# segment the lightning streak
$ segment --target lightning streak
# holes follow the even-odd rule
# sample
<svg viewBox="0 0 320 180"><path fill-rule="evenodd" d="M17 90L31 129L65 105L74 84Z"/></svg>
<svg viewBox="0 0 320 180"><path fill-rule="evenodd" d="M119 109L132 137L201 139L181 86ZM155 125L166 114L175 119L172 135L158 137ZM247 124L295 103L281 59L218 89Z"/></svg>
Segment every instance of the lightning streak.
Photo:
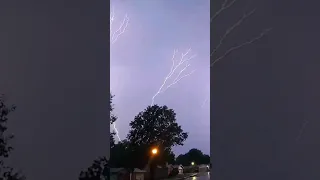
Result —
<svg viewBox="0 0 320 180"><path fill-rule="evenodd" d="M231 7L237 0L233 0L232 2L228 3L228 0L225 0L222 4L219 10L217 11L216 12L211 18L210 21L211 22L217 18L221 13Z"/></svg>
<svg viewBox="0 0 320 180"><path fill-rule="evenodd" d="M113 25L115 20L115 16L114 7L111 8L110 17L110 43L113 44L117 41L121 34L122 35L124 33L127 27L129 22L129 17L128 19L127 13L125 16L118 29L114 31L113 30ZM120 138L118 129L116 128L116 124L117 123L113 122L113 128L115 131L117 137L120 142L121 140L121 138Z"/></svg>
<svg viewBox="0 0 320 180"><path fill-rule="evenodd" d="M118 129L116 128L115 121L113 124L113 128L115 131L117 137L120 142L121 140L121 139L119 135Z"/></svg>
<svg viewBox="0 0 320 180"><path fill-rule="evenodd" d="M172 59L172 65L170 71L166 77L165 78L162 84L158 90L154 95L152 98L151 106L154 105L155 98L160 94L165 92L168 89L179 82L181 80L184 78L189 76L195 72L195 70L190 71L192 72L186 73L185 72L191 64L188 62L192 59L196 57L196 55L192 55L187 58L185 57L190 53L191 49L190 47L185 53L182 53L180 59L178 63L176 65L175 59L176 55L178 52L178 50L174 50ZM179 71L175 77L174 79L173 79L173 75L176 74L177 71ZM174 80L170 83L167 82L171 79L172 79ZM178 69L179 67L180 71Z"/></svg>
<svg viewBox="0 0 320 180"><path fill-rule="evenodd" d="M223 55L219 56L220 57L213 59L215 60L211 63L210 67L212 67L219 61L223 59L228 55L232 53L234 51L243 47L247 45L253 44L255 42L259 40L263 37L270 31L273 29L271 28L267 29L266 29L257 36L249 40L238 45L236 45L230 48L226 51L225 51ZM215 53L211 53L211 57L213 54Z"/></svg>
<svg viewBox="0 0 320 180"><path fill-rule="evenodd" d="M110 43L113 44L118 40L119 36L123 34L125 31L127 27L129 22L129 17L128 19L127 13L125 16L117 30L113 31L113 27L112 27L114 23L115 19L114 7L112 7L110 14Z"/></svg>
<svg viewBox="0 0 320 180"><path fill-rule="evenodd" d="M260 34L240 44L232 46L227 50L220 56L216 57L215 54L216 56L217 51L220 49L224 42L227 38L237 27L241 26L243 22L253 14L254 14L255 10L254 8L253 10L247 13L244 13L242 17L236 22L228 28L220 39L218 43L214 48L210 54L210 57L215 56L213 59L212 63L210 63L210 68L212 67L218 62L223 59L234 51L246 46L252 44L257 41L264 37L268 32L272 30L271 28L263 30ZM232 0L230 3L229 0L224 0L219 10L215 11L217 12L211 17L210 22L211 23L226 10L230 8L233 4L234 5L237 0ZM202 106L203 108L204 104L208 101L208 98L206 98Z"/></svg>

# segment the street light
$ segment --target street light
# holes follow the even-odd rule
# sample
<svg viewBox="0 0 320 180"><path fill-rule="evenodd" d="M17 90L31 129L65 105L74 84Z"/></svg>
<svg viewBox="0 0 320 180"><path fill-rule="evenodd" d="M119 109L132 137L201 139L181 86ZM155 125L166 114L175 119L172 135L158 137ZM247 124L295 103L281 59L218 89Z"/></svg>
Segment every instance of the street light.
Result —
<svg viewBox="0 0 320 180"><path fill-rule="evenodd" d="M152 160L151 161L152 157L149 162L150 172L150 179L153 180L154 178L154 167L155 165L153 161ZM151 151L152 156L156 156L158 152L158 149L157 148L153 148Z"/></svg>
<svg viewBox="0 0 320 180"><path fill-rule="evenodd" d="M153 148L151 152L152 152L152 155L156 155L158 153L158 149L157 148Z"/></svg>
<svg viewBox="0 0 320 180"><path fill-rule="evenodd" d="M191 164L193 167L195 163L193 162L191 162Z"/></svg>

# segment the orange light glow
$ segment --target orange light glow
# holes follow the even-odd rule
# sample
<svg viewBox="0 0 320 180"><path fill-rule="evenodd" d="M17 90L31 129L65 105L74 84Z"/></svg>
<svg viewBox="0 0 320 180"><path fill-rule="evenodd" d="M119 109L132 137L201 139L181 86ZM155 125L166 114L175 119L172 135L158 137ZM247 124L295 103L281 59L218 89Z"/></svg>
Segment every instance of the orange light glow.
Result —
<svg viewBox="0 0 320 180"><path fill-rule="evenodd" d="M153 148L151 152L152 152L153 156L154 155L158 153L158 150L155 148Z"/></svg>

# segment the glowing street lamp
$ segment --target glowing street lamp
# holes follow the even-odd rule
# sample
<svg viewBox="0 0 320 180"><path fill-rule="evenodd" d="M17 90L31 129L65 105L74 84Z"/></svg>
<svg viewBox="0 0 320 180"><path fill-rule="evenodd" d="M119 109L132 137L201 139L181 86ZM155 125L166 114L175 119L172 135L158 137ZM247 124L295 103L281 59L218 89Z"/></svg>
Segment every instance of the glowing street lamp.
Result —
<svg viewBox="0 0 320 180"><path fill-rule="evenodd" d="M151 152L153 154L151 155L156 155L158 153L158 149L157 148L153 148Z"/></svg>
<svg viewBox="0 0 320 180"><path fill-rule="evenodd" d="M156 148L152 148L151 151L151 155L154 157L151 157L148 164L149 164L150 172L150 178L153 179L154 179L154 173L155 163L151 160L156 157L153 156L156 156L158 152L158 149Z"/></svg>
<svg viewBox="0 0 320 180"><path fill-rule="evenodd" d="M191 162L191 164L193 167L195 163L193 162Z"/></svg>

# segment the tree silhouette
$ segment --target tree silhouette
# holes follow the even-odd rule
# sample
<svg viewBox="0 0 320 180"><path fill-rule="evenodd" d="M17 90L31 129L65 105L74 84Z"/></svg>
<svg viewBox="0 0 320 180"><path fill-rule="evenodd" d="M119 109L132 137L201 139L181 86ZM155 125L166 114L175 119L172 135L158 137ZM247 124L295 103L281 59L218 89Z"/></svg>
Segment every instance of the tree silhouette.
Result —
<svg viewBox="0 0 320 180"><path fill-rule="evenodd" d="M15 172L13 168L5 165L5 159L9 158L10 153L13 149L13 148L9 143L9 141L13 139L15 137L11 134L12 135L7 135L6 132L7 131L8 115L16 109L16 106L13 105L11 106L6 105L4 97L4 95L0 95L0 180L23 180L27 179L19 172Z"/></svg>
<svg viewBox="0 0 320 180"><path fill-rule="evenodd" d="M105 158L107 157L101 157L99 158L93 162L93 164L85 171L81 171L80 173L79 180L108 180L109 174L110 173L109 170L110 170L108 162L109 161Z"/></svg>
<svg viewBox="0 0 320 180"><path fill-rule="evenodd" d="M153 105L154 106L149 106L143 111L138 114L130 124L131 128L127 137L130 142L137 145L153 145L157 144L161 145L165 148L170 148L176 145L183 145L183 142L188 138L188 133L184 132L183 131L176 121L176 114L173 109L169 109L167 106L163 106Z"/></svg>
<svg viewBox="0 0 320 180"><path fill-rule="evenodd" d="M118 142L112 149L111 147L110 162L109 160L110 167L115 168L125 168L130 171L133 171L134 168L138 167L136 164L134 156L135 156L134 152L130 145L130 143L126 140L122 140L124 141Z"/></svg>
<svg viewBox="0 0 320 180"><path fill-rule="evenodd" d="M168 153L166 158L164 159L167 159L168 164L175 164L175 154L173 152L169 152L171 153Z"/></svg>
<svg viewBox="0 0 320 180"><path fill-rule="evenodd" d="M109 106L110 110L109 108L110 114L110 124L112 125L117 119L117 117L113 112L114 109L113 98L115 96L110 93L109 105L111 106ZM111 132L110 133L110 144L111 148L115 145L115 141L114 136L115 135L117 134L113 131Z"/></svg>
<svg viewBox="0 0 320 180"><path fill-rule="evenodd" d="M109 105L110 110L109 108L110 114L110 122L111 124L115 122L117 120L117 116L115 116L113 112L114 108L113 99L114 97L115 96L110 93L110 99L109 100L110 104L109 102L110 107Z"/></svg>
<svg viewBox="0 0 320 180"><path fill-rule="evenodd" d="M190 150L185 154L179 155L176 159L176 164L180 164L184 166L189 166L193 161L196 164L209 164L210 162L210 156L202 153L202 151L194 148Z"/></svg>
<svg viewBox="0 0 320 180"><path fill-rule="evenodd" d="M142 167L146 165L150 159L149 155L151 148L156 147L160 150L156 157L154 157L153 162L157 162L157 164L164 164L165 162L172 161L172 154L171 147L178 145L183 145L183 142L188 138L188 133L184 132L183 131L176 121L176 115L173 109L169 109L167 106L163 106L153 105L154 106L149 106L143 111L138 114L130 124L131 128L127 137L127 138L130 143L130 147L134 153L134 157L138 167Z"/></svg>

